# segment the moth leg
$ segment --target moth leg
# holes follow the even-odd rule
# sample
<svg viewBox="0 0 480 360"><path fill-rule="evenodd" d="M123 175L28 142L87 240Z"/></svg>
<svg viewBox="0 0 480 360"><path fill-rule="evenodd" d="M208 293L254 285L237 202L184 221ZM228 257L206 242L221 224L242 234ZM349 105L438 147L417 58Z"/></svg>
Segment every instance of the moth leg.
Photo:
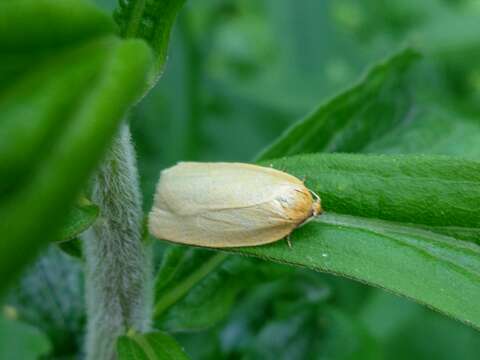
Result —
<svg viewBox="0 0 480 360"><path fill-rule="evenodd" d="M290 235L291 234L287 235L286 240L287 244L290 249L292 249L292 245L290 239Z"/></svg>

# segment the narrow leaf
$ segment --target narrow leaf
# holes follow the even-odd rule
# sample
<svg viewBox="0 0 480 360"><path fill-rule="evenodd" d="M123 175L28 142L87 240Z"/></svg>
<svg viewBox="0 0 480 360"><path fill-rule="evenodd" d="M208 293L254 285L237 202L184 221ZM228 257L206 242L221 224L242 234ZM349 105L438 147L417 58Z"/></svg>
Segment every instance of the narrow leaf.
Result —
<svg viewBox="0 0 480 360"><path fill-rule="evenodd" d="M405 81L404 72L418 57L418 53L411 49L406 49L372 68L363 79L356 85L329 100L303 120L296 123L289 129L276 141L260 154L259 158L263 160L304 153L325 152L359 152L372 140L381 136L394 128L404 120L410 107L410 100L407 89L403 85Z"/></svg>
<svg viewBox="0 0 480 360"><path fill-rule="evenodd" d="M301 177L306 177L307 186L320 195L326 213L292 233L292 250L282 241L265 246L237 249L236 251L270 260L334 273L384 288L436 309L480 329L480 307L472 300L480 296L480 249L476 243L458 240L462 235L462 229L469 229L476 234L476 242L480 240L479 234L480 214L478 204L480 200L480 162L437 156L388 156L333 154L319 154L298 156L272 161L273 165ZM458 238L440 234L446 227Z"/></svg>
<svg viewBox="0 0 480 360"><path fill-rule="evenodd" d="M39 249L57 234L81 188L109 143L126 111L138 98L145 87L147 74L151 64L150 49L140 40L124 41L107 34L113 27L98 10L82 1L66 1L42 0L45 10L35 5L35 0L21 0L20 7L6 6L0 13L0 27L7 29L14 34L23 34L23 23L28 20L32 28L44 29L39 36L38 47L29 52L30 42L22 39L17 46L4 37L0 37L0 47L6 46L6 59L20 58L29 65L13 73L14 81L0 82L0 133L7 141L1 145L8 154L6 164L1 161L0 174L10 174L0 190L0 272L4 277L0 290L4 289L12 277L35 256ZM27 9L28 18L17 23L11 19L18 19L18 9ZM65 4L71 4L71 23ZM49 23L44 22L45 11L48 13ZM92 28L90 32L80 35L86 28ZM53 31L46 29L51 22Z"/></svg>
<svg viewBox="0 0 480 360"><path fill-rule="evenodd" d="M468 239L472 239L472 234L476 234L475 241L480 243L480 166L479 162L449 157L436 156L402 155L393 156L348 154L317 154L296 156L272 161L266 163L306 180L307 187L318 193L322 200L322 206L326 211L366 218L380 219L425 226L436 232L453 234L462 239L464 233L469 233Z"/></svg>
<svg viewBox="0 0 480 360"><path fill-rule="evenodd" d="M480 329L480 307L472 300L480 297L480 249L476 245L427 231L415 230L387 222L379 221L372 222L329 213L295 231L291 238L293 250L282 242L260 247L240 249L241 253L256 256L273 261L306 267L319 271L325 271L344 276L377 286L407 297L447 314Z"/></svg>

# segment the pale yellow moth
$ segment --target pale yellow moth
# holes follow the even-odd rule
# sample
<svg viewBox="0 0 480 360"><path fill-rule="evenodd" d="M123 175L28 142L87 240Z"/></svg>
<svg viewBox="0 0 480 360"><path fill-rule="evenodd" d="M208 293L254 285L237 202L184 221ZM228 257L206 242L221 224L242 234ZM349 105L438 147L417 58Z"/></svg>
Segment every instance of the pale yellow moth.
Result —
<svg viewBox="0 0 480 360"><path fill-rule="evenodd" d="M205 163L183 162L162 171L157 187L153 207L149 215L149 230L157 238L179 243L218 248L260 245L270 243L288 236L293 230L322 211L319 197L307 189L301 180L284 172L272 168L240 163Z"/></svg>

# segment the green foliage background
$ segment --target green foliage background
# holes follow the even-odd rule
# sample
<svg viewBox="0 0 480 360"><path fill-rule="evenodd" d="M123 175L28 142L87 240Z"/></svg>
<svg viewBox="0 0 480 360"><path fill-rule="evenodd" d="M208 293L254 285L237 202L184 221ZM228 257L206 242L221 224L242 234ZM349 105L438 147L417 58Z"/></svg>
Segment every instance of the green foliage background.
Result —
<svg viewBox="0 0 480 360"><path fill-rule="evenodd" d="M322 195L329 214L293 234L293 253L282 242L265 247L240 251L253 258L182 247L155 241L155 327L172 334L176 342L165 334L124 337L118 343L122 358L143 358L142 344L151 343L150 350L172 348L173 358L214 359L477 359L480 342L479 331L459 321L479 327L480 311L477 305L480 285L479 222L480 98L480 44L478 37L480 6L476 0L379 1L317 0L206 0L186 2L173 30L167 64L160 82L131 110L130 119L138 158L145 212L149 210L160 170L182 160L209 161L263 161L307 178L307 184ZM67 243L70 256L52 246L31 266L6 297L4 314L22 321L14 324L16 332L24 333L32 359L41 354L54 359L76 358L81 352L84 323L82 268L75 239ZM96 215L95 206L82 200L73 211L77 228L65 228L61 238L72 238L91 223ZM275 157L318 152L345 152L398 155L383 163L382 157L317 155L273 161ZM399 154L452 155L463 159L404 157ZM459 320L454 319L380 288L415 299ZM115 1L97 0L97 4L109 12L116 7ZM378 286L372 286L310 269L329 271ZM4 319L0 319L0 335L13 327ZM385 213L379 213L378 194L384 194ZM302 266L292 267L261 260L257 257ZM445 195L441 203L432 201L438 193ZM410 231L402 226L403 221L416 226ZM365 181L351 184L360 175L367 177ZM462 180L471 187L453 186ZM299 118L304 120L285 133ZM368 76L364 72L376 65Z"/></svg>

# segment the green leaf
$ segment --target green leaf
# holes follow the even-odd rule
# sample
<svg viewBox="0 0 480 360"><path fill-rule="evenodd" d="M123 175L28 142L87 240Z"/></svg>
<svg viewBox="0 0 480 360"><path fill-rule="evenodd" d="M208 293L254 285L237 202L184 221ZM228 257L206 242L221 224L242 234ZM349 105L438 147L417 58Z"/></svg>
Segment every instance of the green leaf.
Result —
<svg viewBox="0 0 480 360"><path fill-rule="evenodd" d="M338 274L389 290L412 299L447 314L480 329L480 308L470 300L480 295L479 277L480 265L480 249L475 245L426 231L406 229L402 226L385 223L373 224L326 214L324 218L313 222L294 232L292 236L293 250L280 243L255 248L241 249L241 253L253 255L266 259Z"/></svg>
<svg viewBox="0 0 480 360"><path fill-rule="evenodd" d="M476 145L480 140L480 125L477 121L434 105L424 104L415 110L409 123L398 127L382 138L376 140L367 146L365 152L392 154L428 154L451 155L474 160L480 160L480 148ZM467 241L478 241L478 230L474 228L450 228L444 227L441 232Z"/></svg>
<svg viewBox="0 0 480 360"><path fill-rule="evenodd" d="M34 360L46 355L50 352L51 346L47 337L37 329L34 327L17 321L0 316L0 359L11 359Z"/></svg>
<svg viewBox="0 0 480 360"><path fill-rule="evenodd" d="M186 0L155 0L151 1L141 0L118 0L119 6L113 15L120 28L120 32L123 37L136 37L144 39L150 45L154 52L155 56L155 75L156 79L163 71L166 60L170 33L178 13Z"/></svg>
<svg viewBox="0 0 480 360"><path fill-rule="evenodd" d="M480 200L480 162L449 157L412 155L385 156L352 154L318 154L316 155L303 155L271 161L268 164L306 180L307 187L318 193L322 200L322 206L327 212L420 225L433 231L463 238L465 233L470 234L465 239L480 242L480 208L478 204Z"/></svg>
<svg viewBox="0 0 480 360"><path fill-rule="evenodd" d="M113 25L107 16L83 1L23 0L18 2L1 2L0 7L0 29L19 41L12 41L10 37L0 37L0 48L3 52L0 61L0 68L14 69L4 72L10 80L0 82L0 137L5 140L0 143L0 176L2 180L0 191L0 235L0 273L9 274L0 285L0 292L8 285L8 280L19 272L21 268L31 260L42 246L55 238L77 196L109 143L125 113L143 92L151 64L151 54L147 45L141 40L121 40L112 35Z"/></svg>
<svg viewBox="0 0 480 360"><path fill-rule="evenodd" d="M410 107L410 100L407 89L404 85L405 80L404 71L420 56L413 49L405 49L372 68L363 79L356 85L329 100L302 121L297 122L259 156L261 160L304 153L325 152L359 152L372 140L378 138L397 126L404 120Z"/></svg>
<svg viewBox="0 0 480 360"><path fill-rule="evenodd" d="M90 202L86 199L81 199L71 210L68 217L67 222L61 229L60 234L57 238L59 242L67 242L73 239L89 228L95 221L99 214L99 208L94 204Z"/></svg>
<svg viewBox="0 0 480 360"><path fill-rule="evenodd" d="M2 82L0 97L0 106L2 110L0 121L0 130L3 140L0 144L0 175L3 180L0 189L0 195L20 185L24 177L28 176L36 161L42 159L51 152L54 144L52 140L64 130L69 123L66 119L75 111L74 105L79 99L88 95L88 90L99 74L99 70L107 60L108 51L113 50L114 39L94 38L91 42L62 50L52 52L48 58L45 54L42 59L29 59L28 65L36 64L33 69L23 70L10 82ZM31 54L27 53L21 55L26 58ZM15 28L10 31L15 32Z"/></svg>
<svg viewBox="0 0 480 360"><path fill-rule="evenodd" d="M120 337L117 342L117 349L119 360L188 360L188 357L178 343L169 335L162 332L157 331L146 334L132 334Z"/></svg>
<svg viewBox="0 0 480 360"><path fill-rule="evenodd" d="M480 212L478 205L480 198L480 163L472 161L436 156L386 156L333 154L299 156L272 161L275 166L300 177L307 176L307 186L318 193L322 199L327 213L292 233L293 250L281 241L266 246L236 249L236 251L270 260L338 274L380 287L416 300L475 327L480 328L480 307L470 300L480 296L480 248L475 244L439 234L448 229L459 236L465 228L475 231L477 243L479 239ZM429 231L420 227L428 227Z"/></svg>

